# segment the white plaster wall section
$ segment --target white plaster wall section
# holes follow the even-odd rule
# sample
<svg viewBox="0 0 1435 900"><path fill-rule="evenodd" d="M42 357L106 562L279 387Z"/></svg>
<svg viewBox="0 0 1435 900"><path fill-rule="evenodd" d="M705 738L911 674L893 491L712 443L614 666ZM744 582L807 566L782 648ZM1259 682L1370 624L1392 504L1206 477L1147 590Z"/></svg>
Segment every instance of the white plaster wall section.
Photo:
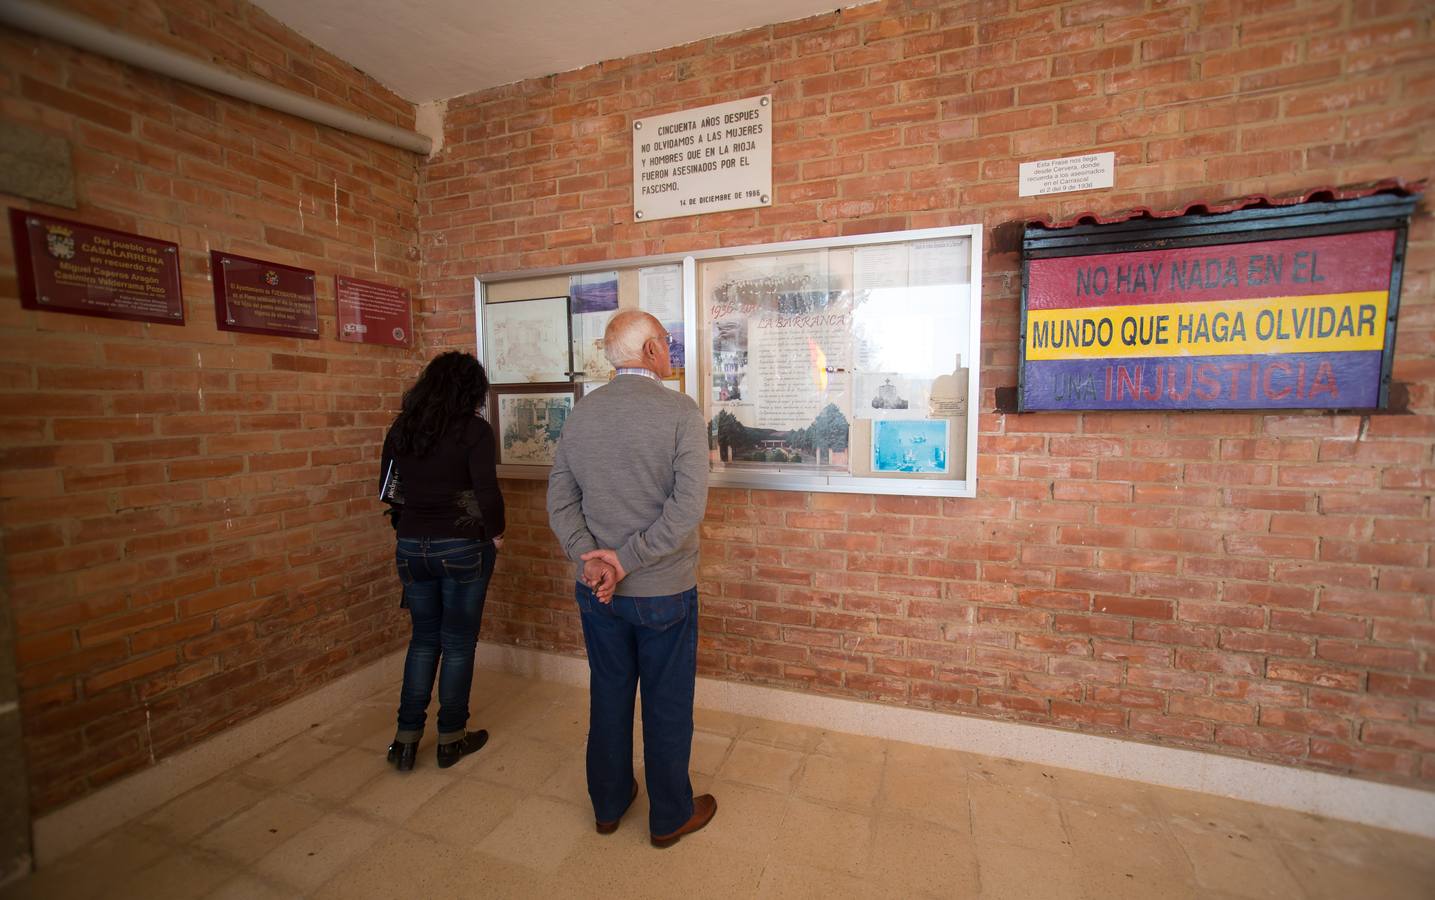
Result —
<svg viewBox="0 0 1435 900"><path fill-rule="evenodd" d="M438 100L419 104L415 107L415 131L430 138L433 143L428 159L433 160L438 157L444 147L444 130L448 100Z"/></svg>
<svg viewBox="0 0 1435 900"><path fill-rule="evenodd" d="M468 0L257 0L256 5L289 27L413 103L463 95L501 85L578 69L606 60L680 46L700 39L833 12L852 3L841 0L604 0L485 0L479 3Z"/></svg>

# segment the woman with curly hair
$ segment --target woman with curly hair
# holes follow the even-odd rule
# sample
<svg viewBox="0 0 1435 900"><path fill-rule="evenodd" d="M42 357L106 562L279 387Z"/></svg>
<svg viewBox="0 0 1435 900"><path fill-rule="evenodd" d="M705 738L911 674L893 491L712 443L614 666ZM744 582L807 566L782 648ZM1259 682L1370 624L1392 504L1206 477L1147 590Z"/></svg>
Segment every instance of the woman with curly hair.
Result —
<svg viewBox="0 0 1435 900"><path fill-rule="evenodd" d="M402 772L413 768L436 675L439 685L437 764L444 768L482 747L489 737L485 730L467 731L468 705L485 596L505 527L504 504L497 480L495 438L490 425L476 414L489 389L484 367L469 353L450 351L435 357L402 399L402 409L387 432L382 455L381 496L391 503L397 538L396 564L412 626L397 716L397 730L387 758ZM395 476L402 496L393 496Z"/></svg>

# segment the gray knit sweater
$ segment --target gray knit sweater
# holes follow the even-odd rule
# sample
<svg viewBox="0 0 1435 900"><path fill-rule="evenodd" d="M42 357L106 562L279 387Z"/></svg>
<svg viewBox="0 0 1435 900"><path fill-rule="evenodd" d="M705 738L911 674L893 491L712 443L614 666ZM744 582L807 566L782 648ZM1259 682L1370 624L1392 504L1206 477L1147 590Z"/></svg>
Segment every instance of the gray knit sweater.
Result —
<svg viewBox="0 0 1435 900"><path fill-rule="evenodd" d="M627 575L615 592L627 596L647 597L679 593L697 585L698 527L705 513L709 462L707 435L702 416L692 399L642 375L622 374L583 397L568 417L562 433L548 487L547 504L550 525L568 558L578 562L582 553L599 548L616 550Z"/></svg>

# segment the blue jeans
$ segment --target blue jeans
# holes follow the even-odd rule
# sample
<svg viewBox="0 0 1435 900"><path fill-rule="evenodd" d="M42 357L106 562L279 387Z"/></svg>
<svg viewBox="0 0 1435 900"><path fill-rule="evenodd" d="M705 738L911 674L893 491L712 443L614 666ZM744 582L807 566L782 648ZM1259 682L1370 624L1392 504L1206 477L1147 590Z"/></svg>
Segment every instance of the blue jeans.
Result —
<svg viewBox="0 0 1435 900"><path fill-rule="evenodd" d="M645 780L650 802L650 833L668 835L686 822L693 814L693 794L688 772L692 739L698 621L697 587L678 594L653 597L615 596L610 604L602 604L587 586L579 582L575 587L590 668L590 728L587 750L587 779L596 819L602 822L618 820L629 804L634 780L632 737L636 690L641 682Z"/></svg>
<svg viewBox="0 0 1435 900"><path fill-rule="evenodd" d="M422 734L436 674L439 682L438 741L445 744L465 737L476 644L487 588L497 558L493 542L460 539L400 538L397 543L396 566L412 621L412 634L407 654L397 717L397 741L417 741Z"/></svg>

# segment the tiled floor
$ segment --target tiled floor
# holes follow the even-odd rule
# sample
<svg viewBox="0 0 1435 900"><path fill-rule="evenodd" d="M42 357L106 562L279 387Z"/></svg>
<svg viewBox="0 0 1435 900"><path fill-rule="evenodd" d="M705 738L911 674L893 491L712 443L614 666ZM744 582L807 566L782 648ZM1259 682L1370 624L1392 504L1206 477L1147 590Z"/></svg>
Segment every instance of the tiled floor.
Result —
<svg viewBox="0 0 1435 900"><path fill-rule="evenodd" d="M648 846L644 793L613 836L595 834L583 777L586 691L482 671L476 679L474 726L491 730L490 745L446 771L436 768L430 736L413 773L397 774L384 761L397 685L70 856L2 894L51 900L205 898L543 898L967 898L1421 898L1435 897L1435 841L1268 808L1062 770L699 710L693 756L695 789L717 794L720 810L709 828L664 851Z"/></svg>

